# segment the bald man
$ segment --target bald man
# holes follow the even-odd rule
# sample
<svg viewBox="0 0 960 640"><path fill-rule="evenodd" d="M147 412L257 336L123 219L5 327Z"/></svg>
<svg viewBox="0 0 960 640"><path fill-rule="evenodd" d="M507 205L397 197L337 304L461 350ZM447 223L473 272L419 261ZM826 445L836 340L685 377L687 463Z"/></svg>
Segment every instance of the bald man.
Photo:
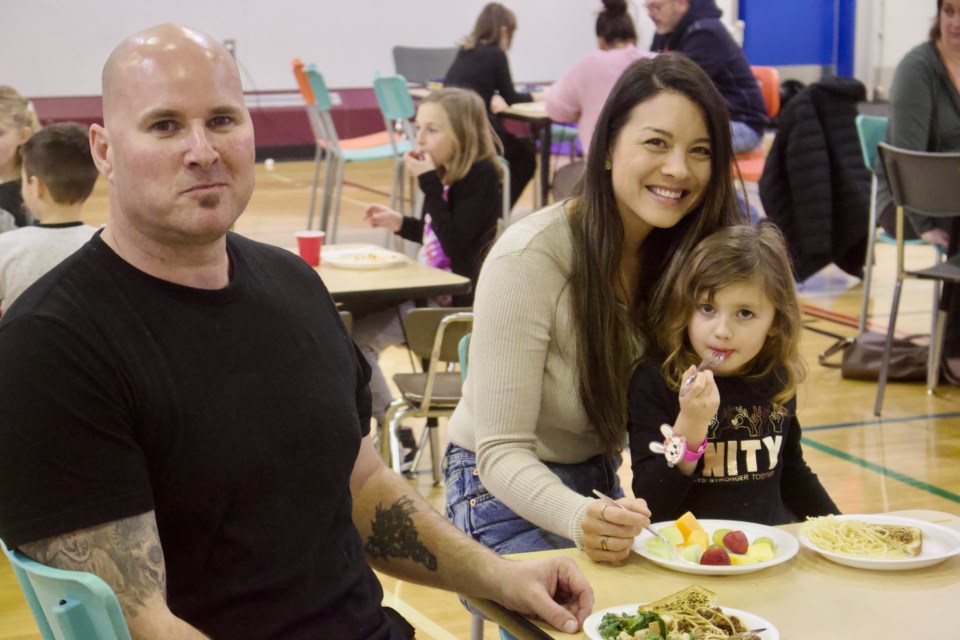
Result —
<svg viewBox="0 0 960 640"><path fill-rule="evenodd" d="M91 127L90 142L96 164L109 183L110 213L106 229L17 299L0 325L0 538L46 565L96 573L116 591L134 639L409 638L413 628L381 605L382 590L370 566L398 577L493 600L572 632L590 612L593 593L572 561L507 562L455 530L380 460L371 443L368 369L357 353L321 280L296 254L248 240L227 231L247 205L254 186L254 139L237 69L229 53L208 35L176 25L162 25L130 37L114 50L103 70L104 125Z"/></svg>

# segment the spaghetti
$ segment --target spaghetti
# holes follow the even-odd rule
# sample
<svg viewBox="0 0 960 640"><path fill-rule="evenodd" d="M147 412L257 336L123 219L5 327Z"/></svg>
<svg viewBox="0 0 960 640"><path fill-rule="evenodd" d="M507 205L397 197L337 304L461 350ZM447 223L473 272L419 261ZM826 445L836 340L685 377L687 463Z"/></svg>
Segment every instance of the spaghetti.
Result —
<svg viewBox="0 0 960 640"><path fill-rule="evenodd" d="M911 541L898 531L904 528L873 524L855 520L841 520L829 515L810 519L802 525L800 532L814 545L824 550L847 556L881 559L903 558L910 555Z"/></svg>

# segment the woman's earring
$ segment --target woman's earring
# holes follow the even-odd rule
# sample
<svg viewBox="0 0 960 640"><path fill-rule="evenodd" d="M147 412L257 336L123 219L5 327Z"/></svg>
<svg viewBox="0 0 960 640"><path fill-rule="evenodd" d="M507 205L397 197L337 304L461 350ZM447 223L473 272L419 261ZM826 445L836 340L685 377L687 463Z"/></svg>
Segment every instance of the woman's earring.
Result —
<svg viewBox="0 0 960 640"><path fill-rule="evenodd" d="M610 159L606 159L604 165L604 169L608 171L612 170L612 164Z"/></svg>

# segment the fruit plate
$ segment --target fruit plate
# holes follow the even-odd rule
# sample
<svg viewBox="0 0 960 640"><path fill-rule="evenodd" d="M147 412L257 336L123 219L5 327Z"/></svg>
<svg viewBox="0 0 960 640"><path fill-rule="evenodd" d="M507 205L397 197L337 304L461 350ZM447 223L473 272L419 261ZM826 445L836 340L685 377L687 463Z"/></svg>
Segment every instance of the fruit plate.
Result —
<svg viewBox="0 0 960 640"><path fill-rule="evenodd" d="M635 540L633 550L645 558L661 566L681 572L700 575L730 575L756 572L785 562L799 552L799 543L796 537L785 531L770 526L742 521L717 519L704 519L698 521L711 537L717 529L742 530L751 542L760 537L769 537L775 542L774 556L769 560L750 564L736 565L700 565L680 559L665 558L651 553L645 548L646 542L654 537L652 533L645 531ZM651 527L656 530L675 524L675 520L652 524Z"/></svg>
<svg viewBox="0 0 960 640"><path fill-rule="evenodd" d="M838 564L862 569L887 571L910 570L934 565L960 553L960 533L945 527L920 520L876 514L864 514L858 515L848 514L834 517L839 520L857 520L869 523L920 527L923 537L921 551L917 556L898 558L866 558L843 555L819 548L802 533L797 534L801 545Z"/></svg>
<svg viewBox="0 0 960 640"><path fill-rule="evenodd" d="M409 259L404 255L374 245L340 249L323 252L322 259L323 263L329 265L344 269L369 270L396 267L408 263Z"/></svg>
<svg viewBox="0 0 960 640"><path fill-rule="evenodd" d="M762 640L780 640L780 633L771 623L760 617L745 611L727 607L719 607L725 615L735 615L746 625L747 629L756 629L763 628L766 630L757 634ZM599 631L600 623L604 615L609 613L618 614L635 614L641 604L629 604L611 607L593 613L584 620L583 629L588 638L592 640L607 640L600 635Z"/></svg>

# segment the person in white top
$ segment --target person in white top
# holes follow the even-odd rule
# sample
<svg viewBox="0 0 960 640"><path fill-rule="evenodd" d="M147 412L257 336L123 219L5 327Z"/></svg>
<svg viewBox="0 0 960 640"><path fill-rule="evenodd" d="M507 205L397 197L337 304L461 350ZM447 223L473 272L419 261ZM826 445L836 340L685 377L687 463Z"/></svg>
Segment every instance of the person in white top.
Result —
<svg viewBox="0 0 960 640"><path fill-rule="evenodd" d="M481 270L474 303L475 317L463 398L450 421L446 471L447 512L454 524L501 554L578 545L595 561L623 560L651 514L642 498L624 498L616 473L626 440L627 388L631 372L648 339L651 314L660 308L683 262L697 242L720 227L744 221L735 198L730 168L733 153L725 103L711 81L695 63L681 55L669 53L634 62L619 79L598 119L584 179L572 197L514 223L494 245ZM595 489L617 499L622 510L592 496Z"/></svg>
<svg viewBox="0 0 960 640"><path fill-rule="evenodd" d="M40 222L35 226L26 226L0 235L0 309L6 309L37 280L88 241L96 229L84 224L81 217L83 205L93 190L98 174L92 158L86 129L75 123L50 124L28 139L22 147L21 190L25 205Z"/></svg>

